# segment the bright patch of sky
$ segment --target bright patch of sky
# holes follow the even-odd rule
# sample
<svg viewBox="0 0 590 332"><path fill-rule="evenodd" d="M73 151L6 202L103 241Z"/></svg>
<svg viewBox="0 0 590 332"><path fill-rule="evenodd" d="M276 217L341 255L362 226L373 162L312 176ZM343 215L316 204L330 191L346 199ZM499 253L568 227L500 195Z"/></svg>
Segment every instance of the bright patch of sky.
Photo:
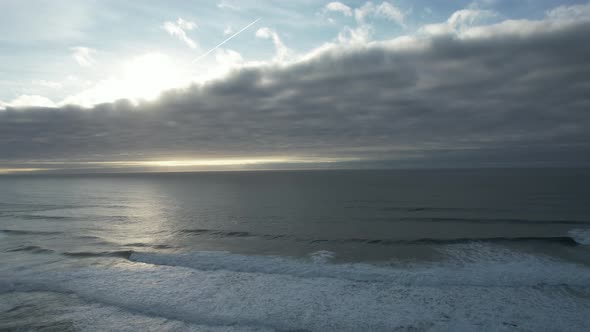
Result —
<svg viewBox="0 0 590 332"><path fill-rule="evenodd" d="M357 1L290 1L266 0L238 1L234 0L196 1L152 1L2 0L0 4L0 12L4 14L0 24L0 107L33 105L48 106L75 104L86 106L126 98L134 100L155 98L163 90L182 86L220 76L235 66L256 65L265 63L284 64L298 59L327 43L362 43L448 29L510 19L537 19L546 16L549 11L560 6L589 3L585 1L527 0L522 1L504 0L449 1L427 0ZM236 35L243 27L249 27Z"/></svg>

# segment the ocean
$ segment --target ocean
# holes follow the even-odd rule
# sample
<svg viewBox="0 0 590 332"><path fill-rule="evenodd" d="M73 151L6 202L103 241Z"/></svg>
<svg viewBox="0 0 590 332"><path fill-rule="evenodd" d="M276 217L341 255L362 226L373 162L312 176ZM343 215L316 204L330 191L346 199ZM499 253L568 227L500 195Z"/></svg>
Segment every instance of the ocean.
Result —
<svg viewBox="0 0 590 332"><path fill-rule="evenodd" d="M0 176L0 331L475 331L586 331L590 330L590 169L451 169L447 170L278 171L126 174Z"/></svg>

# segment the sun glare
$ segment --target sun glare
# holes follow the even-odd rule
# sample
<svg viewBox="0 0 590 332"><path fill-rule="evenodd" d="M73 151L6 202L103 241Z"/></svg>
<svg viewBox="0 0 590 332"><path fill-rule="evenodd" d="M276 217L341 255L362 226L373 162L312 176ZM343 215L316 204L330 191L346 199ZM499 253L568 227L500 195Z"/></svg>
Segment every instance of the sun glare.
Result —
<svg viewBox="0 0 590 332"><path fill-rule="evenodd" d="M151 100L157 97L163 90L180 86L185 83L182 73L179 68L170 57L159 53L149 53L144 55L137 57L126 63L123 70L123 88L125 91L125 95L130 96L135 99L142 99Z"/></svg>
<svg viewBox="0 0 590 332"><path fill-rule="evenodd" d="M8 174L23 173L32 172L45 171L50 169L40 168L0 168L0 174Z"/></svg>
<svg viewBox="0 0 590 332"><path fill-rule="evenodd" d="M238 167L243 166L282 164L325 164L339 162L354 161L358 161L358 158L324 157L283 157L280 156L276 157L244 158L196 159L160 160L126 161L106 161L82 162L78 164L87 166L91 165L107 167L133 167L166 168L179 168L194 167L198 169L200 167L218 167L221 169L234 166Z"/></svg>
<svg viewBox="0 0 590 332"><path fill-rule="evenodd" d="M194 160L173 160L153 161L149 161L139 162L144 166L167 167L179 167L202 166L231 166L250 165L263 164L282 163L289 162L289 158L273 158L251 159L235 159L216 159Z"/></svg>

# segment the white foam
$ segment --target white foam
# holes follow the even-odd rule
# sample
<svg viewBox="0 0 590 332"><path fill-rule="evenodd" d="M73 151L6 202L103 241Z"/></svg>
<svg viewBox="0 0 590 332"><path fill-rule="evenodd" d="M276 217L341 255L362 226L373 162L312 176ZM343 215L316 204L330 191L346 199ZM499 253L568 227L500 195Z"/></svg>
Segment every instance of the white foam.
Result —
<svg viewBox="0 0 590 332"><path fill-rule="evenodd" d="M548 257L515 252L498 246L475 243L445 246L445 254L450 258L445 262L422 264L388 266L367 264L329 264L326 260L332 258L333 254L323 251L311 254L313 262L322 264L311 264L306 261L276 256L250 256L221 252L201 251L203 252L169 254L163 253L133 253L130 258L134 261L160 265L189 267L193 269L207 271L226 270L226 271L285 275L304 278L331 278L358 281L394 282L399 285L442 286L448 285L497 286L515 287L519 286L558 285L565 284L583 286L590 285L590 268L576 264L557 261Z"/></svg>
<svg viewBox="0 0 590 332"><path fill-rule="evenodd" d="M109 265L67 269L44 265L37 270L15 271L0 276L0 287L7 291L36 291L73 292L85 300L122 308L126 311L191 323L215 326L253 326L267 329L327 331L392 330L499 330L506 329L539 330L586 330L590 314L590 269L585 267L483 245L466 247L457 246L449 252L450 261L444 264L389 267L360 264L318 264L279 257L244 256L221 252L206 252L172 255L134 254L137 261L159 260L171 266L124 262ZM190 268L177 265L194 265Z"/></svg>
<svg viewBox="0 0 590 332"><path fill-rule="evenodd" d="M159 332L186 331L230 332L265 331L262 327L238 326L219 326L185 322L167 319L162 317L145 315L123 310L117 307L86 302L75 296L46 292L14 292L7 294L0 294L0 330L4 331L61 330L90 331L94 332L101 331L116 331L121 332L130 331L155 331Z"/></svg>
<svg viewBox="0 0 590 332"><path fill-rule="evenodd" d="M321 250L312 253L309 255L312 261L313 262L317 264L322 264L326 263L335 258L336 254L335 252L325 250Z"/></svg>
<svg viewBox="0 0 590 332"><path fill-rule="evenodd" d="M573 229L568 232L568 234L578 243L584 245L590 245L590 229Z"/></svg>

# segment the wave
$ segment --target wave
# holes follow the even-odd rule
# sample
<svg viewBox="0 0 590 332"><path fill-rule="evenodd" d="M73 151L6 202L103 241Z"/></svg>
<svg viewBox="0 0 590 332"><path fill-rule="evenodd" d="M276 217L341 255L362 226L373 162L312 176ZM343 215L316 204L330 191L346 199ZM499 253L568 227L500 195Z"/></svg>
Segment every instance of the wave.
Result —
<svg viewBox="0 0 590 332"><path fill-rule="evenodd" d="M0 233L2 233L10 235L54 235L63 234L62 232L50 231L42 231L22 230L18 230L0 229Z"/></svg>
<svg viewBox="0 0 590 332"><path fill-rule="evenodd" d="M137 311L123 305L118 307L116 303L107 303L94 298L88 298L84 299L69 292L52 291L48 292L13 292L6 294L0 294L0 302L6 310L0 313L0 331L145 331L160 331L164 332L187 331L230 332L252 332L277 331L261 326L234 326L216 324L212 322L205 323L193 318L188 322L146 312Z"/></svg>
<svg viewBox="0 0 590 332"><path fill-rule="evenodd" d="M20 252L18 251L28 252L36 254L42 253L44 254L49 253L53 253L54 251L50 249L43 248L38 246L30 245L32 246L22 246L15 248L4 250L7 252Z"/></svg>
<svg viewBox="0 0 590 332"><path fill-rule="evenodd" d="M93 240L97 240L104 241L101 237L90 235L79 235L81 236L76 236L76 238L81 239Z"/></svg>
<svg viewBox="0 0 590 332"><path fill-rule="evenodd" d="M73 205L63 205L41 204L17 203L10 203L0 202L0 208L3 212L20 213L27 213L42 212L58 210L75 209L83 208L88 207L98 207L95 205L85 205L81 206Z"/></svg>
<svg viewBox="0 0 590 332"><path fill-rule="evenodd" d="M331 251L325 250L320 250L309 254L309 256L312 262L318 264L323 264L328 262L334 259L336 255L336 253Z"/></svg>
<svg viewBox="0 0 590 332"><path fill-rule="evenodd" d="M84 258L107 257L118 257L127 259L135 252L131 250L119 250L118 251L114 251L92 252L65 252L61 255L72 257L79 258Z"/></svg>
<svg viewBox="0 0 590 332"><path fill-rule="evenodd" d="M170 245L164 244L156 244L136 243L128 243L130 244L126 244L123 246L130 247L148 248L159 249L171 249L176 247Z"/></svg>
<svg viewBox="0 0 590 332"><path fill-rule="evenodd" d="M504 223L511 224L520 224L549 225L553 224L566 225L590 225L590 221L576 220L549 220L529 219L507 218L472 218L450 217L403 217L398 220L401 221L424 222L442 222L465 223L478 223L493 224L497 223L504 224Z"/></svg>
<svg viewBox="0 0 590 332"><path fill-rule="evenodd" d="M55 253L60 254L64 256L76 258L87 258L110 257L116 257L128 259L132 255L134 251L130 250L122 250L106 251L96 252L92 251L70 252L57 252L57 251L41 247L39 246L31 245L29 246L21 246L4 250L6 252L26 252L34 254L50 254Z"/></svg>
<svg viewBox="0 0 590 332"><path fill-rule="evenodd" d="M130 259L144 264L130 262L74 268L9 271L0 277L4 281L0 286L0 291L48 291L75 294L85 300L117 307L125 311L191 323L196 322L219 326L252 326L278 330L349 331L374 330L498 330L517 327L523 330L584 330L587 325L590 306L590 268L551 259L547 257L516 252L490 244L459 244L445 249L448 256L447 262L382 266L367 264L332 264L274 256L250 256L221 252L203 252L176 254L133 253Z"/></svg>
<svg viewBox="0 0 590 332"><path fill-rule="evenodd" d="M68 216L60 216L44 215L24 214L15 214L17 215L12 215L12 216L25 220L45 220L52 221L71 220L76 220L76 218Z"/></svg>
<svg viewBox="0 0 590 332"><path fill-rule="evenodd" d="M450 245L441 250L447 259L439 263L385 264L350 263L346 264L328 264L335 254L328 251L321 251L310 254L308 259L297 259L278 256L249 256L224 252L205 251L186 253L164 253L134 252L128 259L132 261L166 266L183 267L205 271L224 270L238 272L286 275L303 278L329 278L359 281L395 282L396 284L430 286L453 285L490 286L555 285L569 284L586 286L590 285L590 269L584 266L563 262L544 256L537 256L516 252L495 245L479 243Z"/></svg>
<svg viewBox="0 0 590 332"><path fill-rule="evenodd" d="M480 208L474 207L470 208L460 207L446 207L424 206L379 206L380 202L375 203L375 205L347 205L342 208L346 209L350 209L386 211L413 212L488 212L502 212L513 211L513 210L493 208ZM371 201L368 201L364 203L371 203Z"/></svg>
<svg viewBox="0 0 590 332"><path fill-rule="evenodd" d="M559 236L557 237L501 237L479 238L466 238L444 239L420 239L412 241L408 241L408 243L423 244L456 244L477 242L494 243L508 243L512 242L516 243L523 242L533 242L552 243L573 246L578 244L573 238L566 236Z"/></svg>
<svg viewBox="0 0 590 332"><path fill-rule="evenodd" d="M202 229L184 229L177 232L178 233L186 235L196 235L194 236L203 235L207 235L224 238L229 237L255 237L269 239L296 238L292 235L280 234L261 234L253 233L245 231L228 231L224 230Z"/></svg>
<svg viewBox="0 0 590 332"><path fill-rule="evenodd" d="M331 242L346 243L358 243L384 245L398 245L402 244L409 245L436 245L459 244L463 244L483 242L485 243L534 242L556 243L559 244L574 246L578 244L575 239L565 236L561 237L501 237L479 238L457 238L443 239L427 238L411 240L381 239L362 239L356 238L337 240L312 240L311 243Z"/></svg>
<svg viewBox="0 0 590 332"><path fill-rule="evenodd" d="M402 239L381 239L359 238L329 239L297 237L293 235L281 234L261 234L243 231L232 231L205 229L185 229L177 232L185 235L198 236L202 235L223 238L239 238L254 237L268 240L285 239L290 239L299 242L304 242L312 244L321 243L357 243L369 245L432 245L463 244L476 242L497 243L509 243L538 242L559 244L569 246L573 246L586 243L578 242L579 236L532 237L500 237L466 238L454 238L442 239L432 238L412 239L408 240Z"/></svg>
<svg viewBox="0 0 590 332"><path fill-rule="evenodd" d="M570 230L568 234L574 239L577 243L585 245L590 245L590 228L586 229L574 229Z"/></svg>
<svg viewBox="0 0 590 332"><path fill-rule="evenodd" d="M132 255L134 251L130 250L124 250L102 251L98 252L92 251L70 252L58 252L52 249L44 248L40 246L33 245L23 246L20 246L4 250L4 252L26 252L34 254L48 254L55 253L70 257L77 258L83 258L106 257L118 257L128 259Z"/></svg>

